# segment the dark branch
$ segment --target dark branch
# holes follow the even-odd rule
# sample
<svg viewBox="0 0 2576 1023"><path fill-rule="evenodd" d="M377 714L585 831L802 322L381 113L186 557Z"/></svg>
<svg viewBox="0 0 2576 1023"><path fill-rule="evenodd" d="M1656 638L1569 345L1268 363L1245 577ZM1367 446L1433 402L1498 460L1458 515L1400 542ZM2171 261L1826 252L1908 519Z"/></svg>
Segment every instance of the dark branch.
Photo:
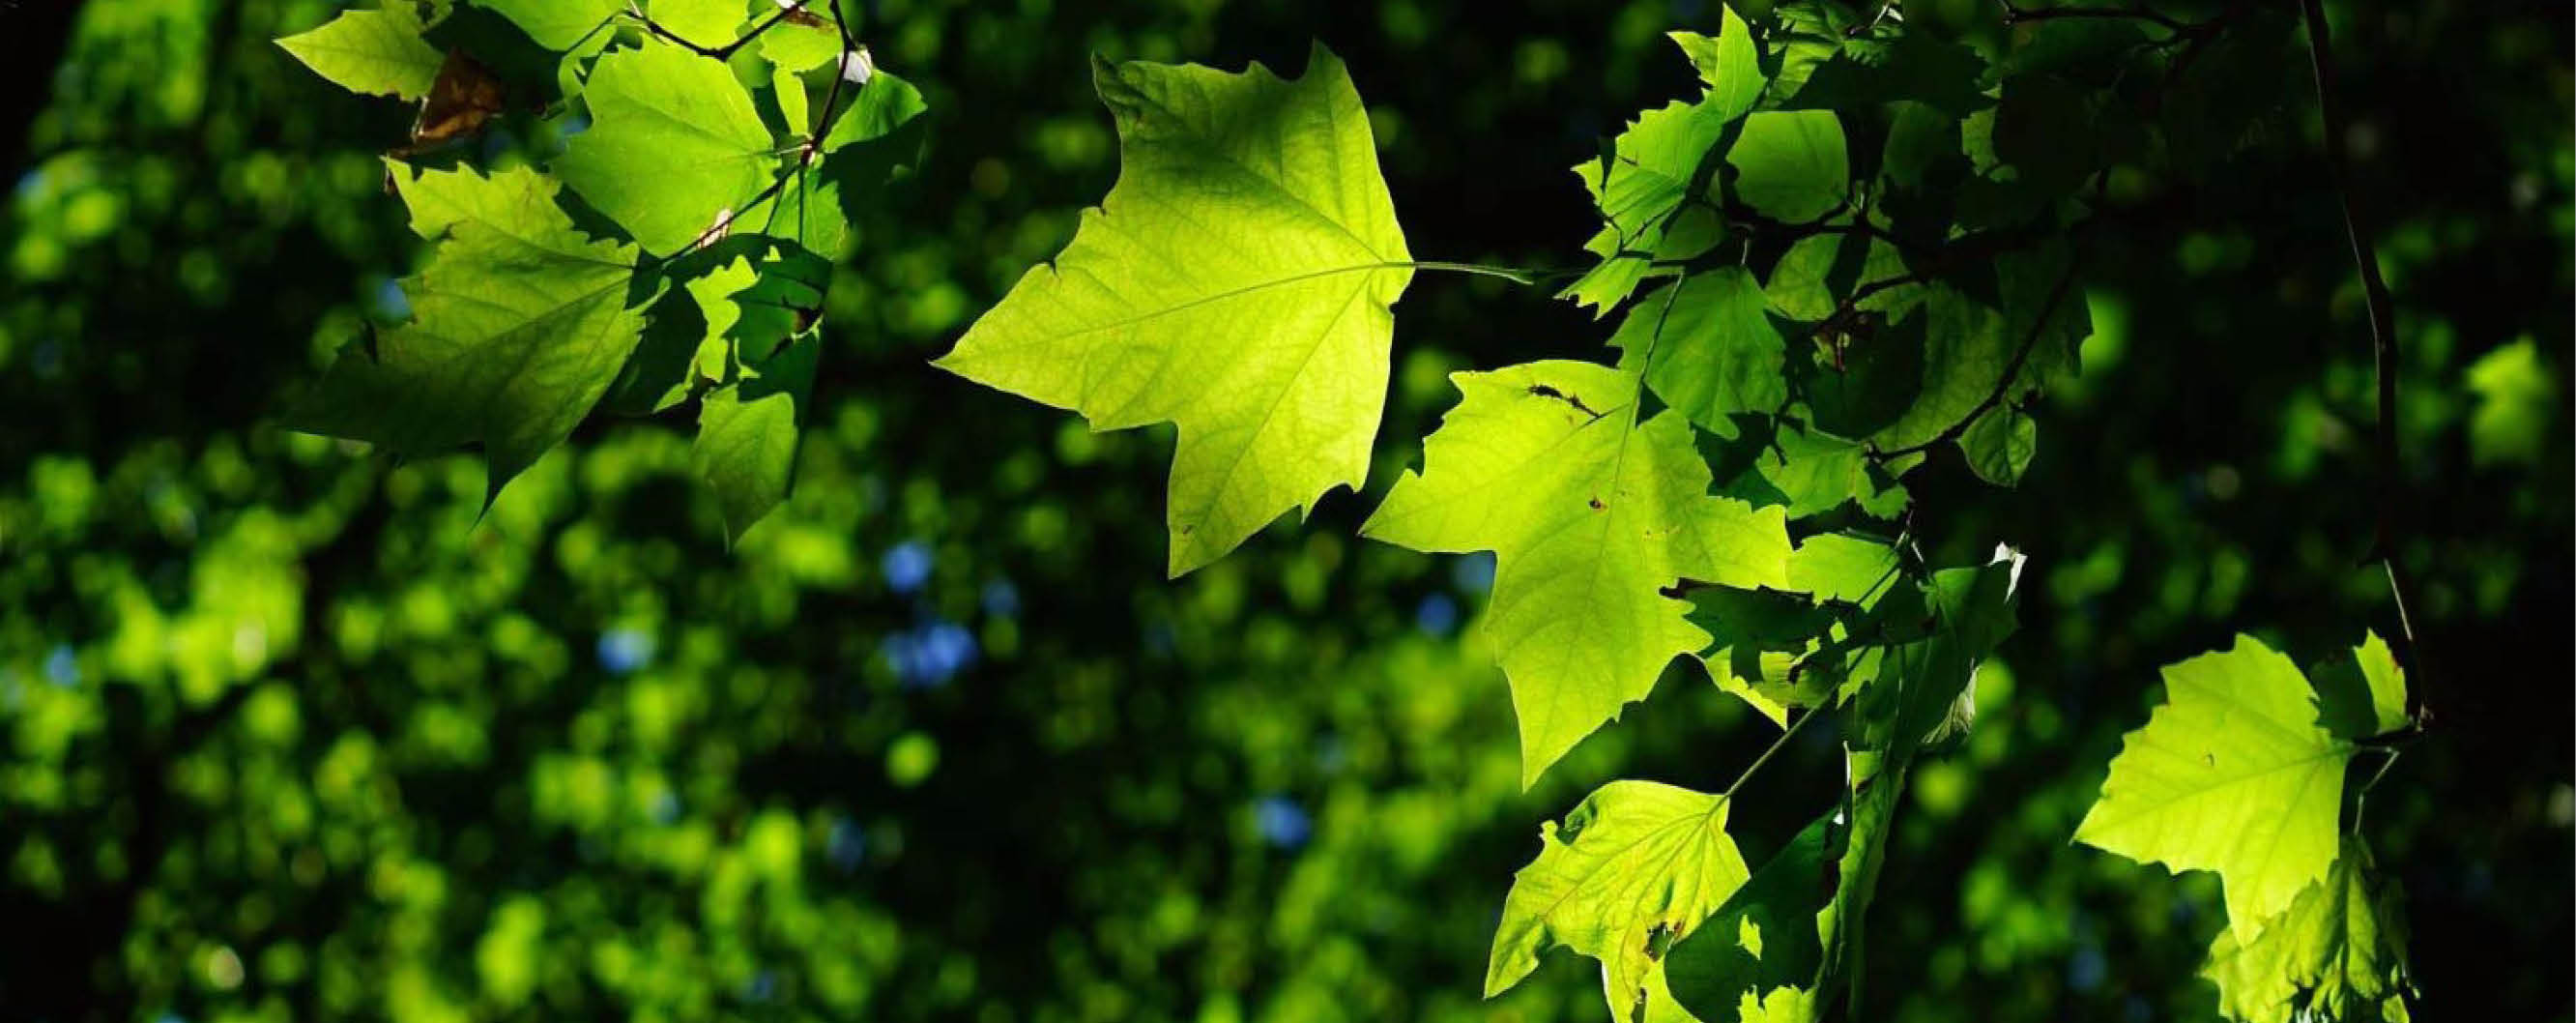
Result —
<svg viewBox="0 0 2576 1023"><path fill-rule="evenodd" d="M777 24L804 13L810 0L795 0L753 27L740 37L722 46L712 47L703 46L676 34L644 14L631 8L629 13L654 35L704 56L720 60L728 59L742 48L759 38Z"/></svg>
<svg viewBox="0 0 2576 1023"><path fill-rule="evenodd" d="M2077 274L2075 260L2070 256L2065 269L2039 308L2035 321L2009 361L1995 387L1967 414L1933 437L1919 444L1885 451L1873 451L1870 457L1881 462L1928 451L1961 436L1982 416L2005 401L2013 390L2028 359L2048 330L2065 298L2072 290Z"/></svg>
<svg viewBox="0 0 2576 1023"><path fill-rule="evenodd" d="M2330 33L2320 0L2301 0L2323 126L2327 165L2363 290L2372 337L2376 394L2375 455L2377 483L2372 496L2376 507L2374 534L2367 560L2378 560L2385 566L2400 619L2400 632L2419 676L2424 673L2423 652L2411 621L2408 580L2398 564L2396 543L2402 527L2399 520L2402 489L2397 452L2398 344L2393 298L2381 273L2371 232L2352 195L2348 141L2349 129L2336 66L2331 56ZM2409 688L2418 718L2426 714L2420 686Z"/></svg>

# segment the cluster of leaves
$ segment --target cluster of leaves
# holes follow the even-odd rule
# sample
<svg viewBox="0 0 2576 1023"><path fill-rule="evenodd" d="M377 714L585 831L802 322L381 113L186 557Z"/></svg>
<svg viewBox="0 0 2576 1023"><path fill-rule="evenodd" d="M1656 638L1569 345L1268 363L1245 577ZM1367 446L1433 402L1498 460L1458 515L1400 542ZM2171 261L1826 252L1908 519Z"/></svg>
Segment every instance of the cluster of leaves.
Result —
<svg viewBox="0 0 2576 1023"><path fill-rule="evenodd" d="M2247 635L2230 648L2166 667L2167 700L2143 728L2130 734L2076 840L2143 862L2217 872L2223 883L2229 926L2215 939L2203 974L2219 987L2222 1012L2241 1023L2289 1023L2294 1019L2401 1021L2409 1018L2403 996L2411 992L2399 892L2394 881L2378 876L2360 831L2360 797L2345 823L2342 798L2347 767L2360 752L2378 755L2381 772L2397 755L2383 742L2411 728L2404 675L2385 642L2370 633L2349 660L2321 668L2313 684L2288 658Z"/></svg>
<svg viewBox="0 0 2576 1023"><path fill-rule="evenodd" d="M1512 987L1552 944L1600 959L1609 1006L1618 1019L1815 1020L1857 982L1862 925L1906 774L1928 747L1967 724L1959 710L1982 660L2010 633L2021 558L2006 547L1987 565L1936 569L1921 558L1905 476L1951 450L1980 479L2012 486L2037 451L2029 400L2073 371L2090 325L2075 272L2081 227L2099 214L2112 160L2147 158L2190 172L2253 136L2246 103L2221 117L2206 84L2262 72L2286 23L2240 7L2199 24L2122 11L2025 12L1999 54L1912 28L1892 6L1802 0L1750 20L1723 6L1715 34L1673 33L1702 80L1698 97L1647 112L1576 171L1604 220L1566 297L1618 321L1615 364L1557 359L1453 376L1463 398L1361 530L1416 551L1496 553L1488 631L1513 692L1525 785L1651 689L1678 656L1794 733L1820 714L1836 720L1850 769L1841 797L1759 870L1750 868L1726 829L1728 799L1643 781L1611 782L1554 826L1507 898L1486 978L1489 995ZM940 363L970 379L1083 413L1097 430L1173 422L1179 435L1168 511L1174 576L1206 565L1288 510L1363 481L1387 383L1393 306L1417 270L1461 270L1536 282L1534 272L1413 260L1396 225L1358 95L1341 63L1318 46L1302 79L1142 63L1097 65L1098 87L1119 125L1123 176L1054 264L1033 269ZM2229 1014L2258 1020L2275 990L2313 990L2323 939L2289 950L2278 939L2216 954ZM2334 857L2282 861L2238 920L2272 916ZM2336 987L2402 1009L2394 978ZM2273 932L2242 926L2223 941L2318 930L2317 921ZM2271 844L2244 833L2245 854L2269 860Z"/></svg>
<svg viewBox="0 0 2576 1023"><path fill-rule="evenodd" d="M389 0L383 7L353 10L279 44L335 84L421 103L412 138L385 159L417 234L437 244L424 269L404 284L411 320L351 345L287 421L301 430L369 442L400 457L481 445L493 495L597 410L650 415L696 401L699 429L693 457L736 538L784 499L792 480L800 414L815 380L822 301L834 264L856 247L850 218L915 158L923 100L908 83L875 69L838 8L728 0L660 0L644 8L613 0ZM546 167L475 165L472 142L524 118L571 138Z"/></svg>

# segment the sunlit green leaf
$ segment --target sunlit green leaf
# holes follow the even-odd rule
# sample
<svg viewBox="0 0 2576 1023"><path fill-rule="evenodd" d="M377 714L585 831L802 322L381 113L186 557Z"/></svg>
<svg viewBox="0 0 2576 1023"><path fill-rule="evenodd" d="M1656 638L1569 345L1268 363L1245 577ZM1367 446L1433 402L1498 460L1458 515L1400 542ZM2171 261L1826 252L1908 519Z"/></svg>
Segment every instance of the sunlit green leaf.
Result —
<svg viewBox="0 0 2576 1023"><path fill-rule="evenodd" d="M1647 693L1673 656L1703 649L1709 636L1686 619L1689 604L1663 592L1685 579L1747 587L1784 584L1788 544L1782 513L1708 495L1709 476L1681 416L1667 413L1640 423L1636 375L1588 363L1553 361L1452 376L1464 396L1426 443L1423 468L1406 474L1362 529L1373 538L1424 551L1496 551L1499 560L1486 624L1513 690L1522 741L1524 782L1532 781L1578 741Z"/></svg>
<svg viewBox="0 0 2576 1023"><path fill-rule="evenodd" d="M355 92L390 95L416 100L428 94L446 55L420 38L423 27L415 5L407 0L392 0L382 8L345 11L323 26L277 40L278 44L324 78Z"/></svg>
<svg viewBox="0 0 2576 1023"><path fill-rule="evenodd" d="M1170 421L1180 428L1168 508L1173 576L1209 563L1291 508L1307 507L1333 486L1363 483L1387 387L1393 304L1414 272L1376 161L1368 120L1342 62L1318 45L1301 80L1283 80L1258 65L1238 75L1195 66L1100 62L1094 71L1103 98L1116 116L1122 152L1122 178L1054 263L1032 269L938 364L977 382L1083 413L1101 431Z"/></svg>
<svg viewBox="0 0 2576 1023"><path fill-rule="evenodd" d="M2222 877L2230 930L2240 940L2249 939L2305 887L2325 876L2334 855L2344 768L2353 748L2320 725L2312 689L2291 660L2245 635L2229 650L2195 657L2164 668L2167 698L2142 729L2129 734L2097 801L2076 831L2076 840L2143 862L2161 862L2176 870L2211 869Z"/></svg>
<svg viewBox="0 0 2576 1023"><path fill-rule="evenodd" d="M629 231L647 252L665 255L680 251L731 221L774 177L780 164L771 132L761 123L750 95L725 64L660 40L647 40L640 49L614 51L601 58L584 92L595 123L575 138L555 168L569 187Z"/></svg>
<svg viewBox="0 0 2576 1023"><path fill-rule="evenodd" d="M1488 998L1511 987L1537 967L1539 954L1553 944L1602 961L1613 1014L1622 1017L1639 1001L1664 947L1686 936L1747 878L1747 867L1726 829L1727 803L1719 797L1646 781L1615 781L1596 790L1559 825L1542 824L1540 855L1516 874L1492 948L1484 989Z"/></svg>
<svg viewBox="0 0 2576 1023"><path fill-rule="evenodd" d="M445 238L428 268L409 287L414 320L346 350L289 422L295 429L363 440L402 454L429 454L477 441L485 446L494 491L565 437L607 390L644 326L640 301L631 301L634 249L581 235L555 202L555 184L522 167L484 177L469 171L428 171L406 187L416 226L437 223Z"/></svg>
<svg viewBox="0 0 2576 1023"><path fill-rule="evenodd" d="M2303 889L2282 914L2266 922L2250 941L2235 927L2221 932L2212 944L2202 975L2218 985L2220 1013L2237 1023L2291 1023L2315 1018L2350 1023L2401 1023L2410 1017L2404 999L2414 991L2407 962L2405 929L2396 883L2375 876L2368 848L2356 838L2347 838L2330 871L2318 882Z"/></svg>

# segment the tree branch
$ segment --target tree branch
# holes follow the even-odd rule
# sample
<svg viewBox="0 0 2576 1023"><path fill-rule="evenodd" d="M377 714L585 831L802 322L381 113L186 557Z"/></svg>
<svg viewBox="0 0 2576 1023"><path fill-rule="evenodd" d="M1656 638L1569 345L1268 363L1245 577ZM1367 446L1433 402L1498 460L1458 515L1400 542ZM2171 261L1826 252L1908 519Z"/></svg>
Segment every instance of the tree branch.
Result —
<svg viewBox="0 0 2576 1023"><path fill-rule="evenodd" d="M2353 198L2350 178L2349 129L2336 66L2331 55L2330 32L2320 0L2301 0L2322 121L2327 166L2365 296L2372 343L2376 389L2375 459L2376 469L2374 536L2364 561L2376 560L2384 564L2398 612L2401 634L2419 676L2425 673L2421 646L2411 620L2408 580L2396 560L2402 483L2397 454L2398 344L2393 298L2381 274L2372 235ZM2414 716L2421 720L2428 712L2418 687L2409 687Z"/></svg>
<svg viewBox="0 0 2576 1023"><path fill-rule="evenodd" d="M799 14L803 14L810 0L794 0L731 42L717 47L702 46L669 30L630 4L627 13L654 35L704 56L720 60L728 59L743 47L756 40L777 24Z"/></svg>

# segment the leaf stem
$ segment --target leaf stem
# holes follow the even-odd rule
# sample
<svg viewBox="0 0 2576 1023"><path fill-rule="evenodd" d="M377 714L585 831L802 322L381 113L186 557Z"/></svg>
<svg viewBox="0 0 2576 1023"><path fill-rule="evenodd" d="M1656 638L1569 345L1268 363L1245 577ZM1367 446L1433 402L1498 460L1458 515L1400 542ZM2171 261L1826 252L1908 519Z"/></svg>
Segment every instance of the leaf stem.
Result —
<svg viewBox="0 0 2576 1023"><path fill-rule="evenodd" d="M1719 803L1730 802L1735 793L1750 779L1811 720L1825 712L1821 709L1810 709L1787 727L1780 736L1753 761L1719 796Z"/></svg>
<svg viewBox="0 0 2576 1023"><path fill-rule="evenodd" d="M1577 274L1581 271L1506 267L1482 264L1442 261L1391 261L1383 265L1389 268L1410 268L1419 270L1442 271L1500 278L1525 286L1536 286L1543 280Z"/></svg>

